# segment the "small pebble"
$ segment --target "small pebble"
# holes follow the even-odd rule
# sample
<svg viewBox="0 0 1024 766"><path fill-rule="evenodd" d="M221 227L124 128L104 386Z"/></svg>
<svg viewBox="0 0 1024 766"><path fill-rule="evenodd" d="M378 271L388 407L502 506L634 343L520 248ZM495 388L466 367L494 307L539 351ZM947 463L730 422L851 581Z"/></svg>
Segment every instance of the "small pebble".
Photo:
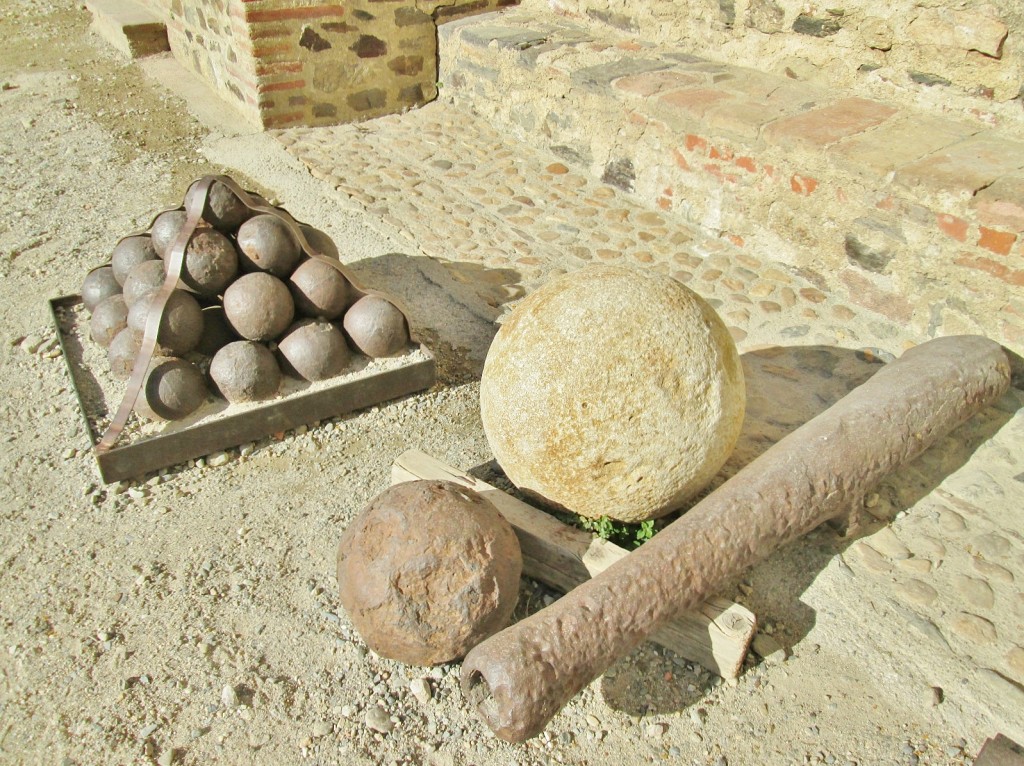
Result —
<svg viewBox="0 0 1024 766"><path fill-rule="evenodd" d="M226 452L221 451L212 454L207 457L206 460L207 465L213 467L218 467L227 464L230 460L230 455Z"/></svg>
<svg viewBox="0 0 1024 766"><path fill-rule="evenodd" d="M224 707L231 709L237 707L239 703L239 700L236 692L233 686L229 685L225 685L222 690L221 695L221 701Z"/></svg>
<svg viewBox="0 0 1024 766"><path fill-rule="evenodd" d="M663 723L652 723L647 726L645 730L645 735L649 738L659 738L663 736L667 730L667 725Z"/></svg>
<svg viewBox="0 0 1024 766"><path fill-rule="evenodd" d="M394 724L386 712L378 706L372 706L366 711L365 718L365 722L368 727L376 731L383 733L389 733L394 729Z"/></svg>
<svg viewBox="0 0 1024 766"><path fill-rule="evenodd" d="M333 724L327 721L320 721L313 726L312 735L315 738L319 738L327 736L333 732Z"/></svg>
<svg viewBox="0 0 1024 766"><path fill-rule="evenodd" d="M432 699L432 693L428 680L421 678L416 678L411 681L409 687L411 693L420 704L425 704Z"/></svg>

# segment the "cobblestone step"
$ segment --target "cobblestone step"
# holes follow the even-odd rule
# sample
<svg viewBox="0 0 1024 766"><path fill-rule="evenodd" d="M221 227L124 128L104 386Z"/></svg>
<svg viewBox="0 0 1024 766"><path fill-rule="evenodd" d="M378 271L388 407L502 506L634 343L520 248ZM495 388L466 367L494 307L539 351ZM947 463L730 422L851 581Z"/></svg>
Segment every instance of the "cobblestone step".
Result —
<svg viewBox="0 0 1024 766"><path fill-rule="evenodd" d="M357 125L282 130L273 134L317 177L361 204L371 217L430 257L515 272L518 294L554 275L594 262L648 268L671 275L693 287L719 310L742 349L778 343L779 337L799 342L880 349L897 355L914 341L908 327L870 309L856 306L826 292L793 267L769 257L760 257L675 216L651 209L630 193L571 168L552 152L512 138L481 117L455 104L434 103L418 110Z"/></svg>
<svg viewBox="0 0 1024 766"><path fill-rule="evenodd" d="M583 26L530 6L466 19L440 27L441 99L464 106L523 140L552 150L570 167L631 193L667 217L694 224L750 254L789 263L815 283L844 291L850 301L912 326L923 336L977 331L1024 350L1024 144L981 125L828 91L812 84L714 61L682 51L615 36L605 27Z"/></svg>

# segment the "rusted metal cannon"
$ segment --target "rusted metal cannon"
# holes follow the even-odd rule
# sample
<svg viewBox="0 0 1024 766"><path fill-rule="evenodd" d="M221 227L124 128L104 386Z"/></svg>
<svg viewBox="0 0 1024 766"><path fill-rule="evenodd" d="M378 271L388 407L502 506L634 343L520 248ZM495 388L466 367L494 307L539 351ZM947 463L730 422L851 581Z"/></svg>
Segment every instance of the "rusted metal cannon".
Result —
<svg viewBox="0 0 1024 766"><path fill-rule="evenodd" d="M1000 345L978 335L935 339L910 350L830 408L781 440L646 544L549 607L489 638L470 652L464 660L461 679L463 691L488 726L502 739L518 743L538 734L565 703L619 659L634 649L664 622L704 600L730 580L783 545L822 524L859 508L868 489L1002 394L1010 383L1010 364Z"/></svg>

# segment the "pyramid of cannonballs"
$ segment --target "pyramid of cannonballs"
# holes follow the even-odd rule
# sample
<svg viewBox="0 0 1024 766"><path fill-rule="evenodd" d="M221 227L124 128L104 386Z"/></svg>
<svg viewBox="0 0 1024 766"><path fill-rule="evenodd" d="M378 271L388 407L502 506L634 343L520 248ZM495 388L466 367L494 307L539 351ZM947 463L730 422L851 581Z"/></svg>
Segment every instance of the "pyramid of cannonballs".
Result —
<svg viewBox="0 0 1024 766"><path fill-rule="evenodd" d="M409 341L408 325L402 312L385 298L359 293L338 266L338 250L326 234L294 219L281 207L269 212L254 211L226 184L216 180L209 187L201 218L186 246L178 280L163 307L153 357L134 409L150 419L172 420L186 417L203 404L212 391L233 403L265 400L277 396L284 374L312 382L334 377L347 367L355 353L375 358L395 355L405 350ZM168 276L171 248L186 222L186 210L178 209L158 214L148 232L123 238L115 247L109 264L89 272L81 288L82 301L90 313L90 337L106 350L111 372L118 379L129 379L141 347L146 324ZM198 180L187 191L184 207L189 210L200 188ZM309 257L300 244L296 229L320 257ZM253 205L270 208L268 201L249 192Z"/></svg>

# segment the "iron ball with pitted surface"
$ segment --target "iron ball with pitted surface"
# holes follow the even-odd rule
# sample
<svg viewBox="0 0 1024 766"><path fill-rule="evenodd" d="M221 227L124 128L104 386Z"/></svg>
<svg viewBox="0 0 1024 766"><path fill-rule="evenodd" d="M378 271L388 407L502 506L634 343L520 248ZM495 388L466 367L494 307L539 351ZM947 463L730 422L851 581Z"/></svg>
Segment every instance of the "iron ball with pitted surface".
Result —
<svg viewBox="0 0 1024 766"><path fill-rule="evenodd" d="M490 502L477 493L455 482L426 480L395 485L374 498L344 532L338 548L337 569L341 603L367 645L382 656L414 665L433 665L461 658L473 647L508 624L517 601L522 565L521 547L511 526Z"/></svg>

